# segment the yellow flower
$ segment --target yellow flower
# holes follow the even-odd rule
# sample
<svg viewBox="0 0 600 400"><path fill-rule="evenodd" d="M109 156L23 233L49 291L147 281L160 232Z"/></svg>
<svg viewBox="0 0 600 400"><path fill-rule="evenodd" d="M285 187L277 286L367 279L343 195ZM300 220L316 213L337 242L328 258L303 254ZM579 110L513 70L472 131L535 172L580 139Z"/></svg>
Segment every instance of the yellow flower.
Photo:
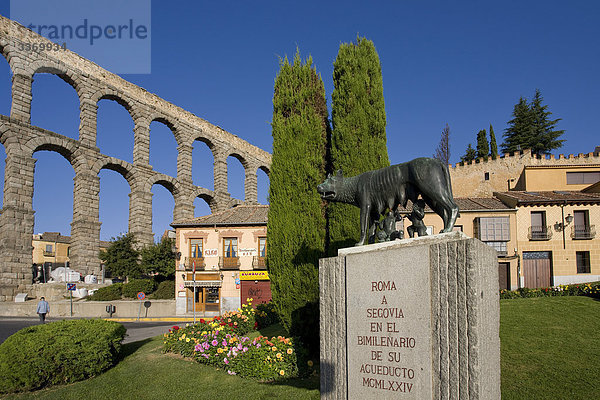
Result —
<svg viewBox="0 0 600 400"><path fill-rule="evenodd" d="M180 342L183 338L184 337L179 337Z"/></svg>
<svg viewBox="0 0 600 400"><path fill-rule="evenodd" d="M207 334L207 331L204 331L200 334L205 335Z"/></svg>
<svg viewBox="0 0 600 400"><path fill-rule="evenodd" d="M276 356L278 358L282 358L282 354L281 353L277 353Z"/></svg>
<svg viewBox="0 0 600 400"><path fill-rule="evenodd" d="M279 374L282 376L285 374L284 370L280 370Z"/></svg>
<svg viewBox="0 0 600 400"><path fill-rule="evenodd" d="M312 360L308 360L307 363L309 367L312 367L313 365L313 361Z"/></svg>
<svg viewBox="0 0 600 400"><path fill-rule="evenodd" d="M277 347L273 346L272 349L273 352L277 351Z"/></svg>
<svg viewBox="0 0 600 400"><path fill-rule="evenodd" d="M219 354L223 352L223 349L222 348L218 348L217 351Z"/></svg>
<svg viewBox="0 0 600 400"><path fill-rule="evenodd" d="M190 342L190 338L188 338L190 337L186 338L186 342Z"/></svg>
<svg viewBox="0 0 600 400"><path fill-rule="evenodd" d="M293 351L292 348L288 348L287 350L287 354L292 354Z"/></svg>

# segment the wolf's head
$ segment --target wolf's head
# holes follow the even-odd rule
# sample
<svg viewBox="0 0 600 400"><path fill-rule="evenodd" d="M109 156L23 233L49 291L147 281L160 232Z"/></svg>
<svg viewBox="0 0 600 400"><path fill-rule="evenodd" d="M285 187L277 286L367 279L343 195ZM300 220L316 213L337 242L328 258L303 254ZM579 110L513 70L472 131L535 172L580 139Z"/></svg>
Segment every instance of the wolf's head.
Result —
<svg viewBox="0 0 600 400"><path fill-rule="evenodd" d="M322 199L330 201L340 201L340 195L342 191L344 179L342 170L341 169L337 171L336 175L333 176L329 173L326 179L323 183L317 186L317 190L320 195Z"/></svg>

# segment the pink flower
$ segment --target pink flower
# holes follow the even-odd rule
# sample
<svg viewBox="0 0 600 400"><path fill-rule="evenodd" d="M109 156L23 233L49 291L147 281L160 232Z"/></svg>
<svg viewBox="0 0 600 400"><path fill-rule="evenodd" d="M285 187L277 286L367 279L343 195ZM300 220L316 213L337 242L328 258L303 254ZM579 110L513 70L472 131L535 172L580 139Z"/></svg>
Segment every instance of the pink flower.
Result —
<svg viewBox="0 0 600 400"><path fill-rule="evenodd" d="M242 350L244 353L249 350L248 349L248 348L244 346Z"/></svg>
<svg viewBox="0 0 600 400"><path fill-rule="evenodd" d="M225 359L223 360L225 364L229 364L229 360L227 358L223 358Z"/></svg>

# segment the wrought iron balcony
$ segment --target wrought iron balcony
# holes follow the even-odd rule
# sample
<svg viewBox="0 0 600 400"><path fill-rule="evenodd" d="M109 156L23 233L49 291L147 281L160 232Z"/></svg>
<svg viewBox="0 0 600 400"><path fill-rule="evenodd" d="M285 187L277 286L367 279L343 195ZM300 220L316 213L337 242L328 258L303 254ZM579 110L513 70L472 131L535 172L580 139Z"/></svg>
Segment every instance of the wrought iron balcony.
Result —
<svg viewBox="0 0 600 400"><path fill-rule="evenodd" d="M225 257L221 256L220 258L219 256L219 268L223 270L238 270L240 266L240 262L239 257Z"/></svg>
<svg viewBox="0 0 600 400"><path fill-rule="evenodd" d="M264 257L254 256L253 259L253 269L261 270L262 269L266 269L266 258Z"/></svg>
<svg viewBox="0 0 600 400"><path fill-rule="evenodd" d="M55 252L53 251L43 251L43 256L48 257L53 257L55 256Z"/></svg>
<svg viewBox="0 0 600 400"><path fill-rule="evenodd" d="M528 238L533 241L540 240L538 241L550 240L552 236L552 230L551 226L531 226L530 228L529 226Z"/></svg>
<svg viewBox="0 0 600 400"><path fill-rule="evenodd" d="M580 239L591 239L595 238L596 233L595 230L595 225L579 226L576 225L572 227L571 234L571 238L579 240Z"/></svg>
<svg viewBox="0 0 600 400"><path fill-rule="evenodd" d="M195 263L195 267L196 271L199 271L204 270L206 265L203 257L198 257L194 258L188 258L185 263L186 270L192 271L194 268L194 261Z"/></svg>

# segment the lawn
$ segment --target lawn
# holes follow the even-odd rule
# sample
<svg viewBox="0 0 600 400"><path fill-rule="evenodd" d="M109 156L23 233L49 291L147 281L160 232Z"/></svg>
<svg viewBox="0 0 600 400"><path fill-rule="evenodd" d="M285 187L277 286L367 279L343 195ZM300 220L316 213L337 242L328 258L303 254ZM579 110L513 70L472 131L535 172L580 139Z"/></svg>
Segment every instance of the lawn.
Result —
<svg viewBox="0 0 600 400"><path fill-rule="evenodd" d="M600 388L600 301L586 297L550 297L544 298L501 300L501 337L502 399L567 399L571 400L599 398ZM123 359L116 367L97 377L76 384L7 397L11 399L140 399L209 399L213 398L236 399L319 399L319 382L316 376L273 384L263 384L229 375L214 368L160 352L162 340L158 337L125 345ZM261 331L261 335L272 336L283 335L283 331L278 324Z"/></svg>
<svg viewBox="0 0 600 400"><path fill-rule="evenodd" d="M161 353L162 340L160 336L155 338L123 345L124 358L118 365L97 377L70 385L5 397L9 399L59 399L63 400L102 399L235 399L319 399L319 378L315 376L302 380L298 379L271 384L264 384L230 375L213 367L186 360L174 355ZM276 325L259 332L265 336L284 335L280 326Z"/></svg>
<svg viewBox="0 0 600 400"><path fill-rule="evenodd" d="M523 299L501 300L501 325L500 330L501 346L502 399L587 399L600 398L600 301L587 297L572 297L550 297Z"/></svg>

